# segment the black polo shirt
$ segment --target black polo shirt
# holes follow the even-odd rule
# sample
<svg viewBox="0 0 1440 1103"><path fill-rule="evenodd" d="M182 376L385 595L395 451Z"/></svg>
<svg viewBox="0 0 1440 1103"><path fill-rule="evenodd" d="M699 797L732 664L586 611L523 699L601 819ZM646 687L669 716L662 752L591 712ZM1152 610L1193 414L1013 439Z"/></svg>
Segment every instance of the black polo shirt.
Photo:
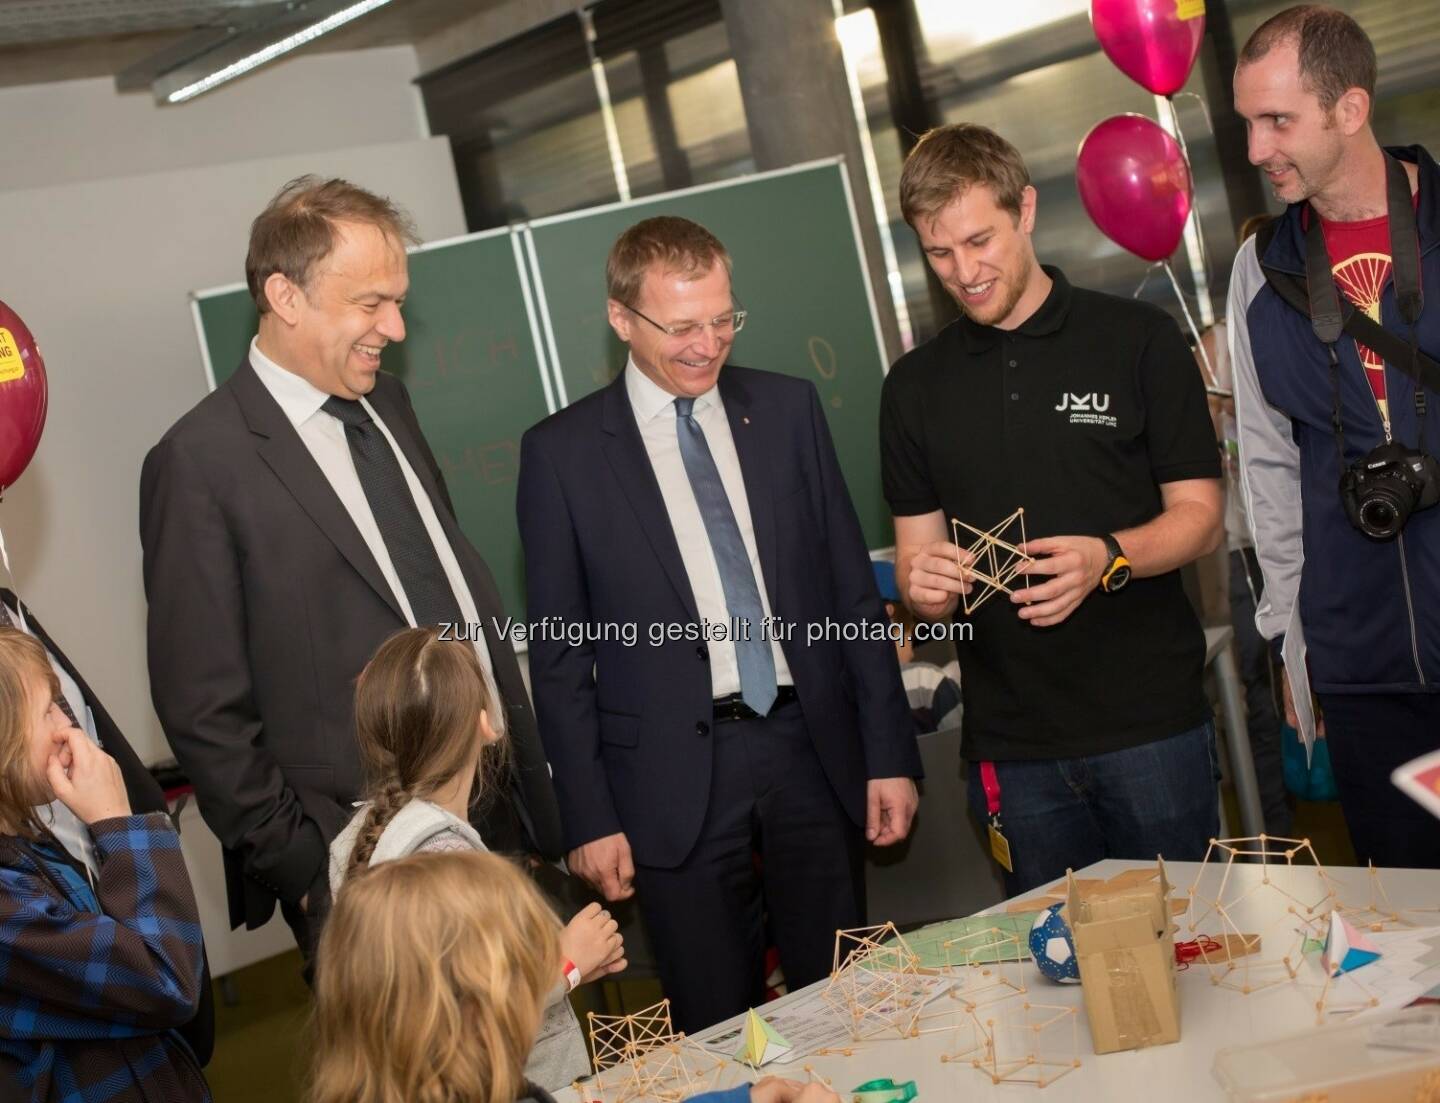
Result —
<svg viewBox="0 0 1440 1103"><path fill-rule="evenodd" d="M1027 537L1105 534L1144 524L1162 512L1161 483L1222 475L1199 370L1175 322L1157 306L1071 287L1059 269L1045 267L1054 288L1036 313L1012 332L977 324L963 317L895 363L884 385L881 413L883 486L894 516L935 512L986 530L1023 505ZM1175 573L1133 580L1119 593L1093 592L1059 625L1038 629L1021 620L1006 594L996 594L969 617L971 640L957 640L964 702L964 755L975 760L1039 759L1085 755L1131 747L1181 733L1210 717L1202 685L1204 634Z"/></svg>

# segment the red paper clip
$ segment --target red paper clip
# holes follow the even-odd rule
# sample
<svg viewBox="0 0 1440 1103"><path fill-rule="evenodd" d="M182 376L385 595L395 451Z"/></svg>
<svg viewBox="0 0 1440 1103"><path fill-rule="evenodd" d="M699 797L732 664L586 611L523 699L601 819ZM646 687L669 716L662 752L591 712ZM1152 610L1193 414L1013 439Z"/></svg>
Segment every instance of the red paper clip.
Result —
<svg viewBox="0 0 1440 1103"><path fill-rule="evenodd" d="M1202 935L1194 940L1176 942L1175 947L1175 955L1179 970L1187 969L1192 962L1204 956L1208 956L1222 951L1224 946L1208 936Z"/></svg>

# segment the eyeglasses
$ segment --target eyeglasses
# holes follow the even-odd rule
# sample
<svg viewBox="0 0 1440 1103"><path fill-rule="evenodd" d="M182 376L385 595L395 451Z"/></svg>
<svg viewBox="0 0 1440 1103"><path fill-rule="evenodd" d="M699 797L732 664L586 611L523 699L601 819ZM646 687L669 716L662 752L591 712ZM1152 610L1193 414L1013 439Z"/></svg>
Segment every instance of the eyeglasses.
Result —
<svg viewBox="0 0 1440 1103"><path fill-rule="evenodd" d="M626 308L669 337L677 339L687 339L697 336L707 327L713 327L718 336L734 335L742 330L749 312L744 309L737 309L717 317L708 322L685 322L672 325L665 325L655 321L627 303Z"/></svg>

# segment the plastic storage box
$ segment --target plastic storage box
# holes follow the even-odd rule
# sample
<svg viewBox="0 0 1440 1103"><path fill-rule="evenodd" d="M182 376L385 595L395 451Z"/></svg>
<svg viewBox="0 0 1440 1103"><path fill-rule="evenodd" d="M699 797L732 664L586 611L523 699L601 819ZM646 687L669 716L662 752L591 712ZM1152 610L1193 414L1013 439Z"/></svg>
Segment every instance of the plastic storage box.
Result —
<svg viewBox="0 0 1440 1103"><path fill-rule="evenodd" d="M1234 1103L1414 1103L1418 1100L1440 1100L1440 1005L1427 1004L1382 1014L1257 1045L1222 1049L1216 1055L1213 1072Z"/></svg>

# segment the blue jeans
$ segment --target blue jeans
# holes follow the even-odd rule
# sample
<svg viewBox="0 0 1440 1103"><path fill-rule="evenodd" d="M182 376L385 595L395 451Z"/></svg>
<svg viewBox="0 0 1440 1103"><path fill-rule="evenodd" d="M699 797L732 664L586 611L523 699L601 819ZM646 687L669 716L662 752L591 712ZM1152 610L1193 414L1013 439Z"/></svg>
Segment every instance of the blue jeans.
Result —
<svg viewBox="0 0 1440 1103"><path fill-rule="evenodd" d="M1000 827L1009 842L1014 871L1004 873L1008 895L1015 896L1062 880L1067 869L1078 869L1105 858L1153 861L1158 854L1171 861L1200 861L1219 830L1218 777L1214 724L1210 720L1196 728L1138 747L1077 758L994 762L1000 793ZM971 811L983 824L988 823L987 803L976 761L969 763L968 798Z"/></svg>

